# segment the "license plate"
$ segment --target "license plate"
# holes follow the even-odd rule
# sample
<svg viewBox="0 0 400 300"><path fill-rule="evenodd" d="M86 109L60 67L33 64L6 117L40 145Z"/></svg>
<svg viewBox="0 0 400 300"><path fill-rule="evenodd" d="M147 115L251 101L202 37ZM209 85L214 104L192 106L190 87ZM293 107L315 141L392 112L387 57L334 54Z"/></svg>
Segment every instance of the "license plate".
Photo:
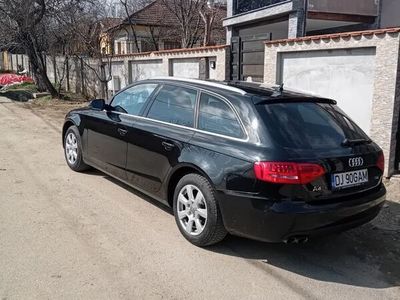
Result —
<svg viewBox="0 0 400 300"><path fill-rule="evenodd" d="M349 172L333 174L331 178L332 178L332 189L339 189L351 187L366 183L368 182L368 170L366 169L361 169L363 170L358 170Z"/></svg>

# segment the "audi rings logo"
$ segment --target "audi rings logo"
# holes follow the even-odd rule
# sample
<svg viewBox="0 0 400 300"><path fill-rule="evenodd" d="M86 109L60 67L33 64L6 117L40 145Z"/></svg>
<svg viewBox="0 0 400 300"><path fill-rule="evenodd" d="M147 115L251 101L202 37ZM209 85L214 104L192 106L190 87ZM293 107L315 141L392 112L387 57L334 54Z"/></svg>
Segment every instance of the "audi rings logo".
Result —
<svg viewBox="0 0 400 300"><path fill-rule="evenodd" d="M357 157L355 158L350 158L348 162L350 167L358 167L363 166L364 162L363 158L361 157Z"/></svg>

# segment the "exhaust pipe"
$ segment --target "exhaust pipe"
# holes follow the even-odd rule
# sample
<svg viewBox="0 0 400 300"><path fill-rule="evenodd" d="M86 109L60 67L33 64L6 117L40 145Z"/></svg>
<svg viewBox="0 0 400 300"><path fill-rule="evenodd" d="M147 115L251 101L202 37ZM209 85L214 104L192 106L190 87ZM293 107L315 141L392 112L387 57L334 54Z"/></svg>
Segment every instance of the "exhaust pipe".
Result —
<svg viewBox="0 0 400 300"><path fill-rule="evenodd" d="M309 239L308 236L292 236L290 237L284 241L285 243L290 244L303 244L307 243Z"/></svg>

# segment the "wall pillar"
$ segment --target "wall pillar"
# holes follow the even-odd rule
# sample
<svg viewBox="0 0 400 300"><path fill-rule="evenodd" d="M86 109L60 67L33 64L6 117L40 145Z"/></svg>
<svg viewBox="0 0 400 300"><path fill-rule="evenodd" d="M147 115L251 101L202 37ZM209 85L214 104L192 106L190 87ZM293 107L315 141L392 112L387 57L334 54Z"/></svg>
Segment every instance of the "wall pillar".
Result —
<svg viewBox="0 0 400 300"><path fill-rule="evenodd" d="M233 33L233 28L231 27L226 27L226 43L227 45L231 45L231 41Z"/></svg>
<svg viewBox="0 0 400 300"><path fill-rule="evenodd" d="M289 23L288 38L293 38L302 37L306 35L307 10L308 0L293 0L293 7L294 11L293 12L289 14Z"/></svg>
<svg viewBox="0 0 400 300"><path fill-rule="evenodd" d="M306 32L305 31L305 17L304 10L300 9L300 10L294 12L289 15L289 23L288 38L294 38L301 37L305 36Z"/></svg>
<svg viewBox="0 0 400 300"><path fill-rule="evenodd" d="M209 59L205 57L199 59L199 78L200 80L204 80L209 79Z"/></svg>
<svg viewBox="0 0 400 300"><path fill-rule="evenodd" d="M124 64L124 70L123 74L125 74L125 78L124 78L126 86L127 85L129 85L133 83L132 74L131 64L129 60L130 59L124 59L123 66Z"/></svg>
<svg viewBox="0 0 400 300"><path fill-rule="evenodd" d="M228 0L227 3L227 17L232 17L233 15L233 10L234 2L236 2L236 0Z"/></svg>

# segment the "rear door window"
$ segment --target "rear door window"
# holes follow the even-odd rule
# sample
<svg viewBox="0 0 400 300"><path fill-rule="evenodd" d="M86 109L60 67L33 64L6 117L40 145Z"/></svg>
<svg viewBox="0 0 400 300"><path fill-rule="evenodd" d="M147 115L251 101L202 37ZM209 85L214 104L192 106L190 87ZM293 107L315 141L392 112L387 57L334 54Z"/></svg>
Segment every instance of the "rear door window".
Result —
<svg viewBox="0 0 400 300"><path fill-rule="evenodd" d="M164 85L156 97L148 113L148 118L188 127L194 127L194 113L197 96L197 91L191 89L169 85Z"/></svg>
<svg viewBox="0 0 400 300"><path fill-rule="evenodd" d="M198 129L214 133L236 138L243 138L244 136L243 130L235 113L229 105L223 100L205 93L201 93L199 113Z"/></svg>
<svg viewBox="0 0 400 300"><path fill-rule="evenodd" d="M276 103L257 105L257 108L271 136L279 145L296 149L330 149L339 147L346 138L357 139L364 139L368 138L364 132L352 121L346 116L332 105L326 104L303 102L296 102L294 103Z"/></svg>

